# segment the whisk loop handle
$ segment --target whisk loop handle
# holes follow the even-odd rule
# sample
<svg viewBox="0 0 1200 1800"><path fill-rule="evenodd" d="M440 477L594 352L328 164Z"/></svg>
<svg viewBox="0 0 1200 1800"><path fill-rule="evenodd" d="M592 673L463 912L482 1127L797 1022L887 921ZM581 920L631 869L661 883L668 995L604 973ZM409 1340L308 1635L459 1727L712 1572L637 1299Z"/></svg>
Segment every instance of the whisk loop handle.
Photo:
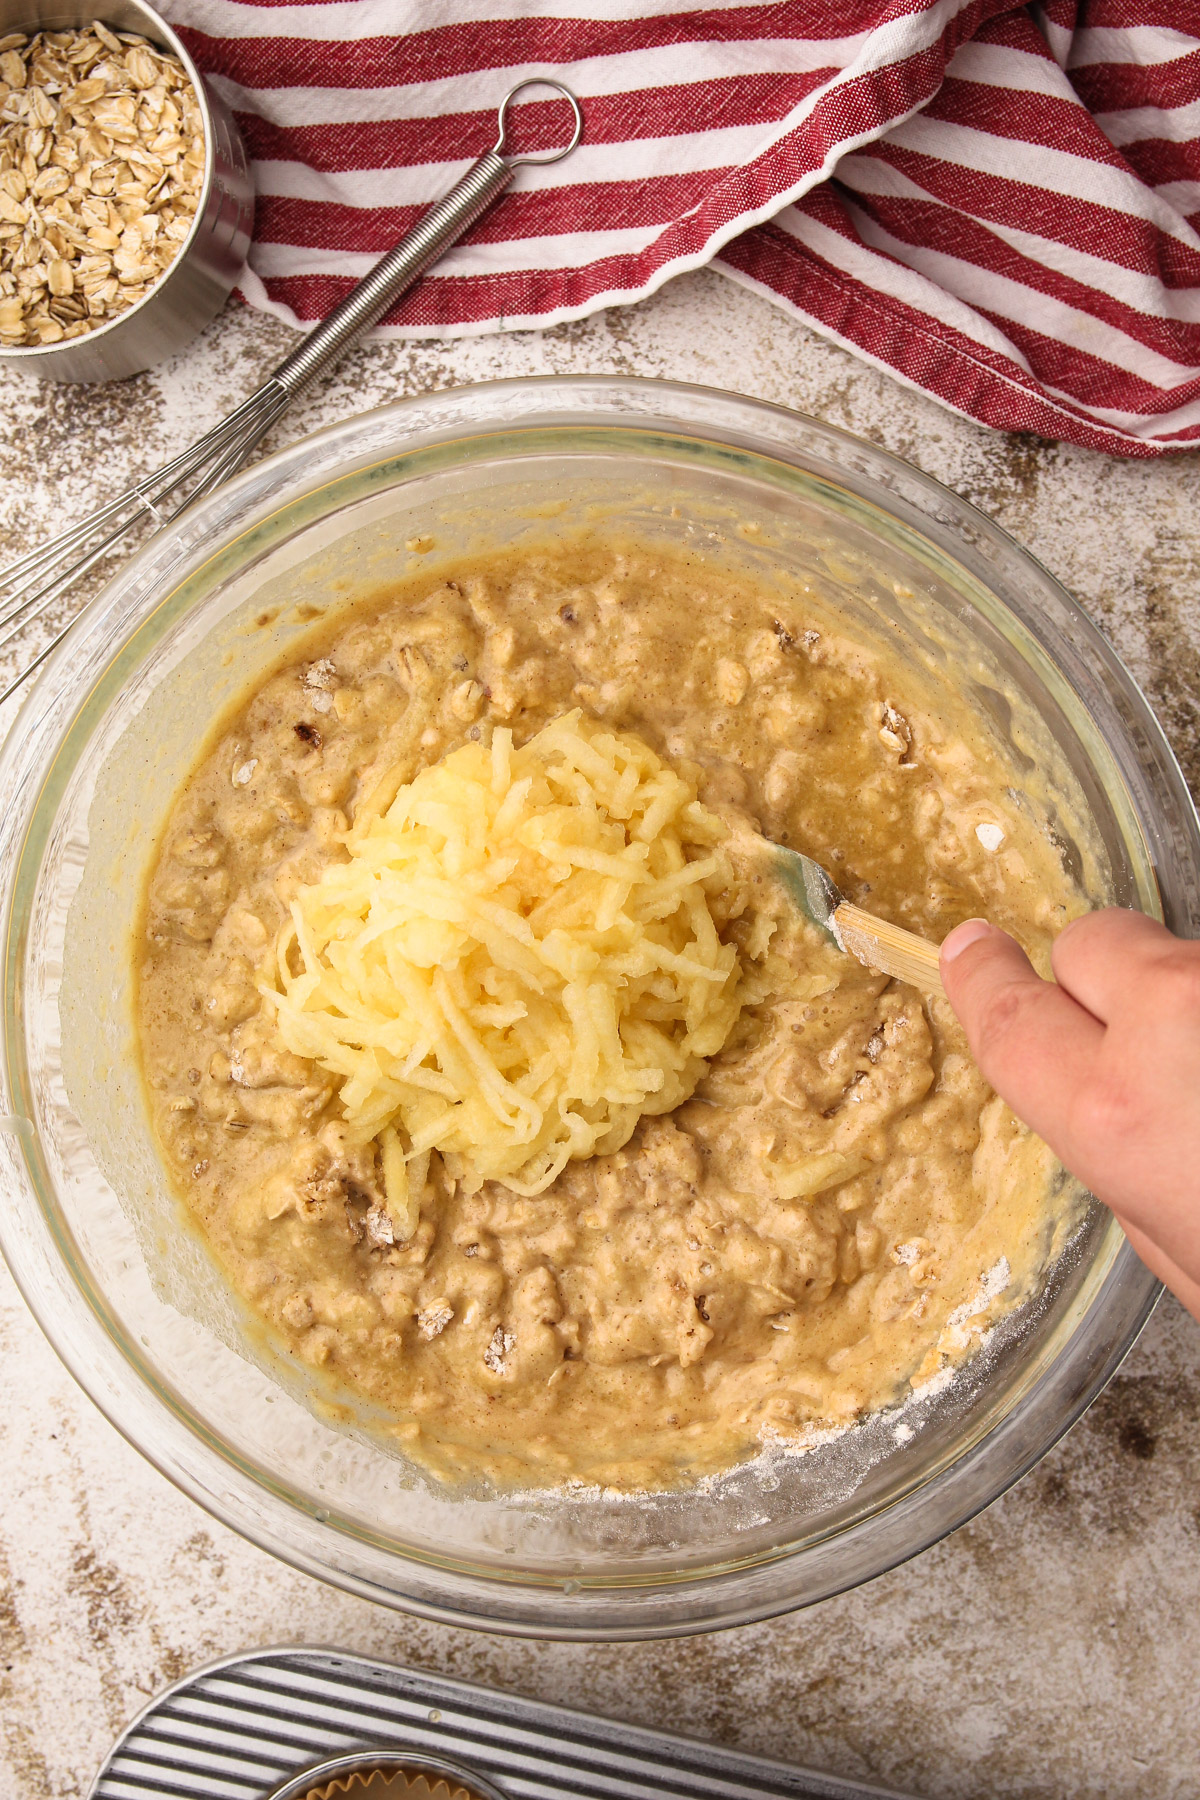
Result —
<svg viewBox="0 0 1200 1800"><path fill-rule="evenodd" d="M539 166L559 161L577 147L583 132L582 110L574 94L558 81L534 77L519 82L504 96L497 115L498 134L495 146L478 158L449 194L431 208L399 244L395 246L274 371L269 381L294 397L322 373L341 353L382 319L400 297L450 245L456 242L513 181L518 166ZM572 109L572 132L567 144L548 152L519 154L506 150L510 111L518 95L534 87L549 89Z"/></svg>

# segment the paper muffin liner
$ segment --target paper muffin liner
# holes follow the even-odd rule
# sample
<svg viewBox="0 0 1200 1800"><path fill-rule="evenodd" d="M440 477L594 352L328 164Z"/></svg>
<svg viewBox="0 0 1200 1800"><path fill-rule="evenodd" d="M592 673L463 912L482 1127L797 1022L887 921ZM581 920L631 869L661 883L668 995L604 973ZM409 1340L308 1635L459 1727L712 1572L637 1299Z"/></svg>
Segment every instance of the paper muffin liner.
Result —
<svg viewBox="0 0 1200 1800"><path fill-rule="evenodd" d="M402 1770L373 1770L368 1767L361 1771L349 1771L304 1793L299 1800L481 1800L475 1792L446 1776L430 1777L421 1773L408 1774Z"/></svg>

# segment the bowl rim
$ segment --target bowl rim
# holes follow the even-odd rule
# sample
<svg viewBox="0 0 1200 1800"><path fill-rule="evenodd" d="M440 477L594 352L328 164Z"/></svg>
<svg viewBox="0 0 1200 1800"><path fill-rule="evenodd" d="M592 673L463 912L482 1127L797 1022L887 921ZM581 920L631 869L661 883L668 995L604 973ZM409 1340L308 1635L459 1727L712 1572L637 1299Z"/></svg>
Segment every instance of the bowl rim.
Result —
<svg viewBox="0 0 1200 1800"><path fill-rule="evenodd" d="M733 1570L689 1571L673 1583L659 1582L644 1606L629 1598L641 1589L625 1588L626 1612L577 1622L575 1599L595 1598L599 1582L566 1583L558 1588L434 1571L454 1592L448 1601L397 1590L297 1545L250 1508L230 1501L228 1484L218 1493L166 1443L160 1451L142 1425L155 1409L144 1390L133 1394L96 1363L96 1333L64 1333L41 1300L32 1265L0 1213L0 1238L17 1283L55 1350L111 1423L163 1473L222 1521L291 1565L362 1595L437 1621L521 1636L612 1641L683 1635L775 1616L856 1585L915 1555L972 1517L1015 1482L1055 1443L1099 1392L1136 1339L1162 1290L1125 1243L1117 1251L1104 1284L1121 1282L1128 1291L1120 1341L1089 1361L1085 1377L1068 1380L1062 1354L1000 1423L915 1491L838 1531L829 1542L838 1544L873 1530L877 1548L867 1569L827 1575L816 1589L797 1597L778 1579L784 1568L829 1547L821 1542L759 1564L755 1595L715 1613L711 1602ZM698 385L620 376L533 376L419 395L337 422L254 465L200 505L192 519L196 540L231 542L247 529L246 522L293 505L311 488L303 473L315 466L314 450L329 450L373 421L409 422L424 409L485 408L488 422L427 428L421 443L514 430L535 420L649 431L666 422L678 435L707 437L729 446L711 427L713 411L748 435L764 418L890 470L931 500L944 504L1008 552L1058 598L1058 605L1119 684L1185 806L1180 821L1200 868L1200 823L1167 740L1137 685L1083 608L1028 552L976 507L902 459L850 433L786 407ZM54 723L57 683L70 667L105 649L104 621L155 555L156 537L146 545L87 608L88 623L58 646L31 687L0 753L0 794ZM835 479L937 543L931 524L892 490L878 491L874 476L839 466ZM950 1520L913 1530L912 1512L935 1488L959 1495ZM12 968L14 855L2 858L3 928ZM502 1591L526 1596L525 1617L489 1614L475 1602ZM759 456L778 457L812 473L804 450L772 441L748 446ZM1009 1453L1002 1480L981 1478L980 1462L1007 1441ZM19 808L10 807L0 825L0 849L11 852ZM0 1118L0 1143L15 1153L21 1136L10 1117ZM10 1092L7 1018L0 1075L0 1095ZM684 1604L671 1619L653 1615L655 1604L668 1596ZM568 397L569 420L551 406L536 407L539 396ZM646 403L632 414L616 410L622 396ZM236 503L257 493L260 502L239 518ZM414 1559L392 1550L391 1566L413 1568ZM597 398L613 403L612 416L594 417ZM315 486L337 476L339 465L333 460ZM170 527L167 540L179 541L179 527ZM1081 1326L1100 1310L1094 1302ZM672 416L672 402L688 417ZM290 1513L299 1510L274 1496Z"/></svg>

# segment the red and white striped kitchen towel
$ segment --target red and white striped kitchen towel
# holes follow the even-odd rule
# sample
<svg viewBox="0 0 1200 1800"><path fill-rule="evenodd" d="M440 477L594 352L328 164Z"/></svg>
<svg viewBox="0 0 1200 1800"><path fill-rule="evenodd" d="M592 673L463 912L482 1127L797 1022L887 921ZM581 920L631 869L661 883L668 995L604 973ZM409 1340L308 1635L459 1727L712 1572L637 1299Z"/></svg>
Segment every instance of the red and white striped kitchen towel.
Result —
<svg viewBox="0 0 1200 1800"><path fill-rule="evenodd" d="M168 0L167 8L199 64L233 105L253 157L260 202L244 298L295 323L318 319L491 142L497 99L518 78L554 72L583 100L585 144L562 165L530 170L392 315L390 330L417 337L545 325L646 296L674 274L707 263L784 305L821 332L960 412L997 428L1026 430L1125 455L1151 455L1200 443L1200 0L1055 0L1017 8L1003 0L706 0ZM521 115L532 148L563 130L562 102L534 100Z"/></svg>

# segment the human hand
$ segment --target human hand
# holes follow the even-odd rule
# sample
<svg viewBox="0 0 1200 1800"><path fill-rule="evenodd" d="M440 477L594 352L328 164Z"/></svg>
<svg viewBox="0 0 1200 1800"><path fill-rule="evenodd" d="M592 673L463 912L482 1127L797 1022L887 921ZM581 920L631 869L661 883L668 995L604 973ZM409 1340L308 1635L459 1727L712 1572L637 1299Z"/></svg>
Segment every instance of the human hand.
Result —
<svg viewBox="0 0 1200 1800"><path fill-rule="evenodd" d="M1139 913L1114 908L1084 916L1067 926L1052 946L1053 983L1041 980L1014 939L981 920L968 920L949 934L940 952L942 981L984 1076L1011 1107L1116 1216L1141 1259L1200 1320L1200 943L1178 939L1161 924Z"/></svg>

